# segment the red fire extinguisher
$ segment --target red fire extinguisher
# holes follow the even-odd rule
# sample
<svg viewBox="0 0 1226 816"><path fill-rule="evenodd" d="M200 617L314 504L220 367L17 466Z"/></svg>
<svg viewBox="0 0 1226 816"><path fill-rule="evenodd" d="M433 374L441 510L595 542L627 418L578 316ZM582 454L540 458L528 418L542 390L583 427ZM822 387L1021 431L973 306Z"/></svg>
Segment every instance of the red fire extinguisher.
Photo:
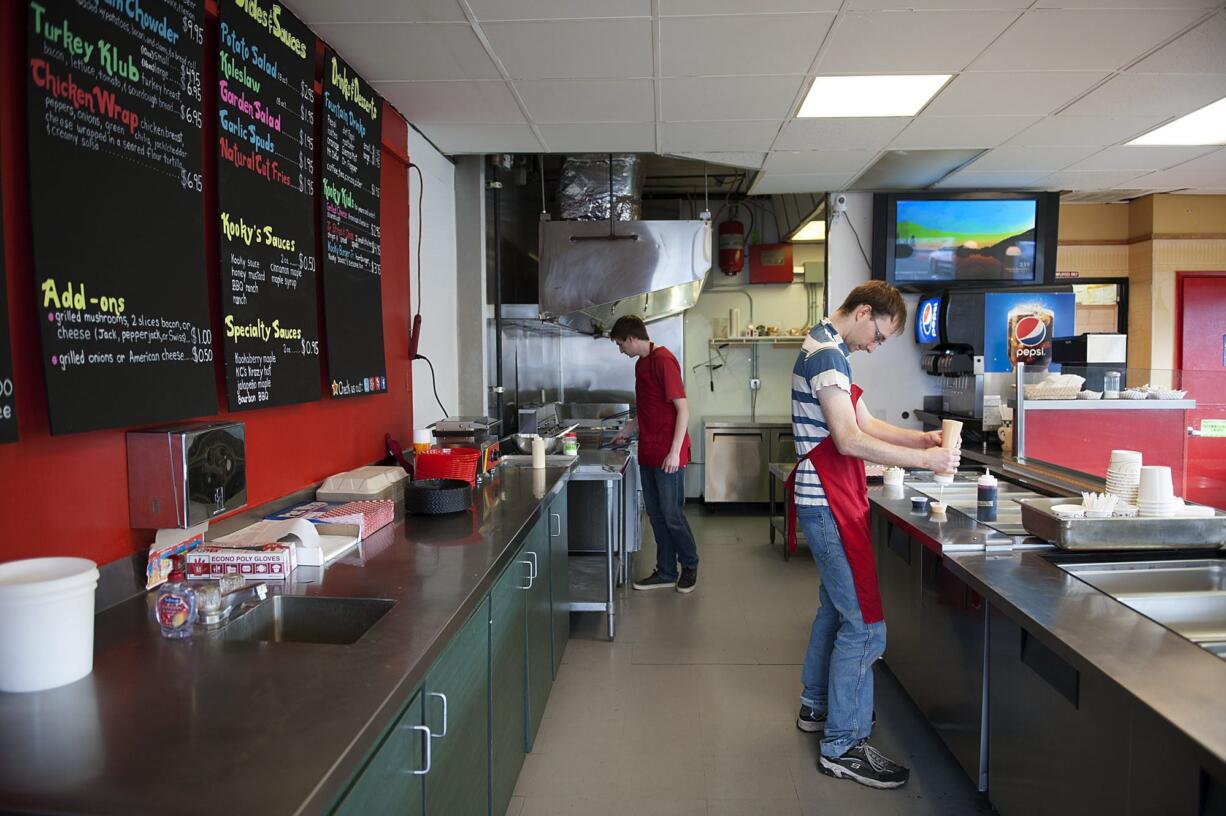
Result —
<svg viewBox="0 0 1226 816"><path fill-rule="evenodd" d="M743 268L745 259L744 248L745 227L739 220L728 219L720 223L718 229L719 267L723 273L730 276L739 274Z"/></svg>

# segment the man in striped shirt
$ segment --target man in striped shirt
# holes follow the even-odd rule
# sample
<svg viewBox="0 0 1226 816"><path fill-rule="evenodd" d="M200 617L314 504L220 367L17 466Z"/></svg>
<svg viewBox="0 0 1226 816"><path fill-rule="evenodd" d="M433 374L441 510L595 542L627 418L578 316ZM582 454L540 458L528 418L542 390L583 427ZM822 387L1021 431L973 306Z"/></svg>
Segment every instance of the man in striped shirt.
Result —
<svg viewBox="0 0 1226 816"><path fill-rule="evenodd" d="M806 339L793 370L792 391L793 429L799 463L794 475L793 490L798 527L803 531L821 575L820 601L802 671L804 687L797 726L805 732L823 732L819 763L820 772L877 788L896 788L906 782L910 772L867 743L873 720L873 663L884 651L886 634L868 535L866 485L861 460L946 472L957 470L959 451L940 447L940 431L926 433L897 427L873 417L853 381L848 357L856 350L871 353L906 324L906 306L897 290L879 280L856 286L835 313L814 327Z"/></svg>

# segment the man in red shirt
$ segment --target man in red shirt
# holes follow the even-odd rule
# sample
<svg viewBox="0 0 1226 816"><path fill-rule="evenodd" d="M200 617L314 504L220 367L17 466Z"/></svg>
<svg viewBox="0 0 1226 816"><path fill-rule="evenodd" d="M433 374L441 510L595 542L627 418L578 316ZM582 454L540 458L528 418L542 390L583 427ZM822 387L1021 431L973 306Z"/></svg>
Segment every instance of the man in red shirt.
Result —
<svg viewBox="0 0 1226 816"><path fill-rule="evenodd" d="M652 526L657 546L656 568L648 577L632 583L635 590L673 588L682 593L692 592L696 584L698 556L695 540L684 514L684 470L690 460L689 417L687 401L679 363L669 350L651 343L644 322L635 315L618 318L609 334L622 353L637 360L635 365L637 418L628 422L613 442L622 442L637 430L639 435L638 456L644 501Z"/></svg>

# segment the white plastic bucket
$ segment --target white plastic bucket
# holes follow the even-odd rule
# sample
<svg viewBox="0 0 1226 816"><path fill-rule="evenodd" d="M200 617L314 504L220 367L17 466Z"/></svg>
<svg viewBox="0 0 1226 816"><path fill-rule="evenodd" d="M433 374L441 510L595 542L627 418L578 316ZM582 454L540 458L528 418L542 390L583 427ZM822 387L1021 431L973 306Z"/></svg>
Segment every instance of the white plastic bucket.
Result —
<svg viewBox="0 0 1226 816"><path fill-rule="evenodd" d="M0 692L26 692L55 688L78 680L92 672L95 590L99 575L95 562L83 558L53 557L22 560L0 564Z"/></svg>

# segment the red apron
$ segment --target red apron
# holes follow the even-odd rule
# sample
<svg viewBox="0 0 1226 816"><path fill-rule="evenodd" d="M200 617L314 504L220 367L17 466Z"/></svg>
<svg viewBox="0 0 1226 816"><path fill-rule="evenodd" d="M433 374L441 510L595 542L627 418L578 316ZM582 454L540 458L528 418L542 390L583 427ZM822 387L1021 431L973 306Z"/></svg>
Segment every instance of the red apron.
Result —
<svg viewBox="0 0 1226 816"><path fill-rule="evenodd" d="M866 625L884 620L870 533L870 517L865 466L862 460L841 454L830 436L810 451L796 466L785 481L785 501L787 505L787 546L790 553L795 553L797 520L793 489L797 472L802 461L808 461L813 465L822 483L851 570L862 617ZM859 386L852 385L851 397L854 409L863 391Z"/></svg>

